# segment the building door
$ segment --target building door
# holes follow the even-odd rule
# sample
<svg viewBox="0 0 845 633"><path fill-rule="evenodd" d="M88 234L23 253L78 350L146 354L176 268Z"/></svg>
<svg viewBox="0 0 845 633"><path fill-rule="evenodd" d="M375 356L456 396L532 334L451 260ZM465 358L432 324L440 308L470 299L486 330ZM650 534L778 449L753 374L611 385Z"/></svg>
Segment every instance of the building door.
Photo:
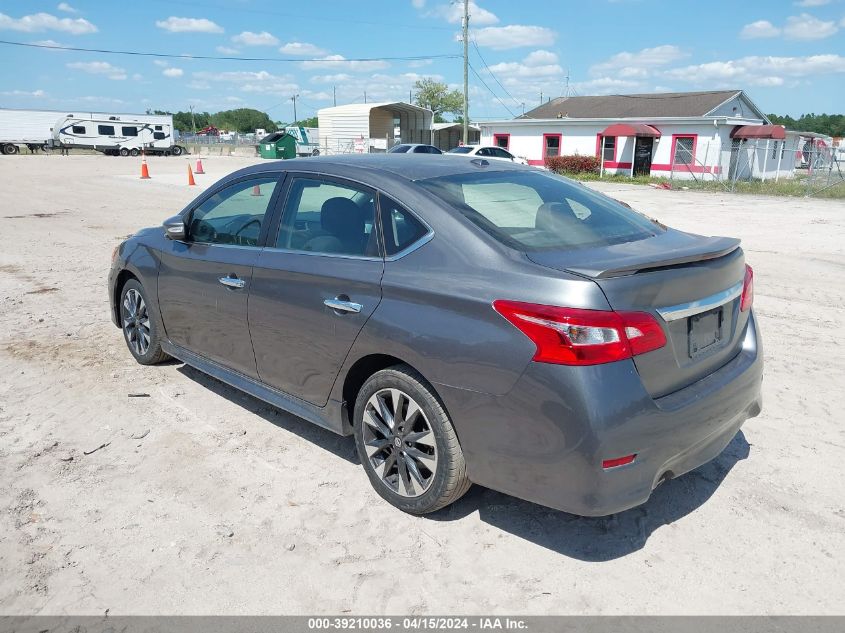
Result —
<svg viewBox="0 0 845 633"><path fill-rule="evenodd" d="M649 137L636 137L634 153L634 175L649 175L651 170L653 147L653 139Z"/></svg>

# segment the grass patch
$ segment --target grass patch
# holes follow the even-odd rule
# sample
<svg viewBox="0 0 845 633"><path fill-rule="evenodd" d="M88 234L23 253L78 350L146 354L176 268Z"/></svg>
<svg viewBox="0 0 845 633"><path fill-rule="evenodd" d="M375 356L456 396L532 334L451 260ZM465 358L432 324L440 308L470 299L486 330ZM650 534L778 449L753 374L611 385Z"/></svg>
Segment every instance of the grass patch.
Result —
<svg viewBox="0 0 845 633"><path fill-rule="evenodd" d="M771 181L737 181L733 193L793 197L805 197L810 193L812 197L826 199L845 199L845 179L839 179L837 184L822 191L817 191L828 184L825 178L809 187L805 177L799 176L791 179L783 179L777 182ZM641 185L670 183L669 179L642 175L632 178L622 175L607 175L600 177L598 173L562 173L561 175L584 182L598 181L625 184L637 184ZM731 184L707 180L681 180L675 179L671 184L674 189L682 189L718 192L730 192ZM831 185L837 182L838 174L829 181Z"/></svg>

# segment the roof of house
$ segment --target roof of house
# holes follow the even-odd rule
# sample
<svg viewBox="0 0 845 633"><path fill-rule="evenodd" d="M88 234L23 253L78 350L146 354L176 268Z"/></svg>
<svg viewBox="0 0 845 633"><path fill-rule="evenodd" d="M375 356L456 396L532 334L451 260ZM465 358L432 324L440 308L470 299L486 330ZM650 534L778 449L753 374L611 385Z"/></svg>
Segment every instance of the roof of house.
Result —
<svg viewBox="0 0 845 633"><path fill-rule="evenodd" d="M559 97L541 105L517 118L545 119L562 118L640 118L705 116L726 101L742 93L740 90L718 91L592 96Z"/></svg>

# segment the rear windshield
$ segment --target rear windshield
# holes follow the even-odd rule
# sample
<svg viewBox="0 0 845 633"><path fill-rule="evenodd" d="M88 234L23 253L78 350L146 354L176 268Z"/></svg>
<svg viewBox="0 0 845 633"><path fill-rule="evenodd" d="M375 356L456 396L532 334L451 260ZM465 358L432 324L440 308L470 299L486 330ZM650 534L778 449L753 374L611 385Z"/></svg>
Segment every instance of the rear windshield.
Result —
<svg viewBox="0 0 845 633"><path fill-rule="evenodd" d="M449 153L464 154L469 153L471 152L473 148L469 146L462 146L451 149L447 152Z"/></svg>
<svg viewBox="0 0 845 633"><path fill-rule="evenodd" d="M455 207L482 229L504 244L522 251L529 251L584 248L624 243L648 238L664 230L647 218L611 199L570 180L544 172L520 170L461 174L418 181L421 186Z"/></svg>

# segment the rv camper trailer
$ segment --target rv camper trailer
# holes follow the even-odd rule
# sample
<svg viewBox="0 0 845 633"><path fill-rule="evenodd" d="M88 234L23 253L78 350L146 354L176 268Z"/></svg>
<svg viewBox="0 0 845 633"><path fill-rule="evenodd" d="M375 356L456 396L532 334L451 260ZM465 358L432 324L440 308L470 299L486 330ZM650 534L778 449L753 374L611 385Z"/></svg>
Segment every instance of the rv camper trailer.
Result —
<svg viewBox="0 0 845 633"><path fill-rule="evenodd" d="M137 156L143 150L146 154L171 155L178 156L185 152L185 148L175 143L172 115L114 115L91 113L85 113L78 115L70 114L58 120L53 128L53 146L92 149L108 155Z"/></svg>

